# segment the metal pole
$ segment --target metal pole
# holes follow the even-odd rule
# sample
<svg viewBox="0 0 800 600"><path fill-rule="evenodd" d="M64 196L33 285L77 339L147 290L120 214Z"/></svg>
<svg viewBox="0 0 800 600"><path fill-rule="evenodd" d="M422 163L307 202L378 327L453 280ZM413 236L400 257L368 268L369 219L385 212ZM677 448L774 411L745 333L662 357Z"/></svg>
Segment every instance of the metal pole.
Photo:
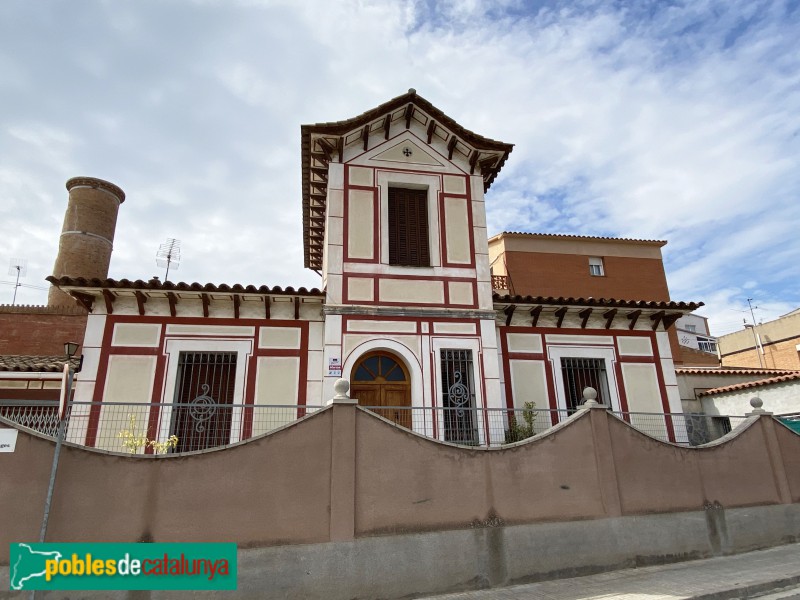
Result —
<svg viewBox="0 0 800 600"><path fill-rule="evenodd" d="M754 348L756 353L759 360L760 366L763 370L764 366L761 354L759 350L759 342L755 331L756 323L753 308L751 303L752 299L748 298L747 301L750 309L753 325L753 330L752 330L754 341Z"/></svg>
<svg viewBox="0 0 800 600"><path fill-rule="evenodd" d="M45 503L43 520L40 533L39 542L44 544L45 540L54 488L61 448L65 435L66 425L66 421L59 412L59 422L56 440L56 444ZM67 406L69 406L72 387L75 372L70 366L66 390L66 398Z"/></svg>
<svg viewBox="0 0 800 600"><path fill-rule="evenodd" d="M17 271L13 297L12 302L12 306L16 304L15 303L18 287L21 285L19 283L21 268L22 267L18 265L15 267Z"/></svg>

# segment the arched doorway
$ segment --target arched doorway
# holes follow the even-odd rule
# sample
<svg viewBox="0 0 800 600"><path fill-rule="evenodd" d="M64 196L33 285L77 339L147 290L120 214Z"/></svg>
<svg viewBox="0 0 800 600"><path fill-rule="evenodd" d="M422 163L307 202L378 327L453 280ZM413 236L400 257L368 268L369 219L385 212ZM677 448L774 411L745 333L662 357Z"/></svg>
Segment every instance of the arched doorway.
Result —
<svg viewBox="0 0 800 600"><path fill-rule="evenodd" d="M377 351L363 355L354 366L351 375L351 396L357 399L360 406L373 407L374 412L404 427L411 428L411 384L408 371L400 359L387 351Z"/></svg>

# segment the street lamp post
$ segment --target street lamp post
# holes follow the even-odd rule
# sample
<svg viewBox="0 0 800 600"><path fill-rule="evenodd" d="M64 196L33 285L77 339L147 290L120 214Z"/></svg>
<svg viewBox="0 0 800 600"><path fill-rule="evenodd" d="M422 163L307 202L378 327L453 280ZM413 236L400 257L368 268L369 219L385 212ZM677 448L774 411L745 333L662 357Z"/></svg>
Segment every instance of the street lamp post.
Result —
<svg viewBox="0 0 800 600"><path fill-rule="evenodd" d="M74 369L71 364L73 356L76 354L79 344L75 342L65 342L64 347L66 358L63 371L61 394L58 410L58 426L56 438L56 444L45 504L44 513L39 540L40 544L45 542L47 528L58 465L60 453L66 430L66 413L71 400L71 395L75 373L79 371L82 365L82 355L78 368Z"/></svg>

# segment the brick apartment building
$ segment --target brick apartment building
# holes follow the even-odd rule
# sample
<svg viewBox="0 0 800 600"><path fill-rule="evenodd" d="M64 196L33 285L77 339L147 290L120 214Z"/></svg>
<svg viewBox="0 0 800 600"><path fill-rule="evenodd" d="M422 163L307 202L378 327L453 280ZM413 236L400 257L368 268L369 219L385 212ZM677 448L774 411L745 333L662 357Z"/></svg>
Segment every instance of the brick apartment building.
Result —
<svg viewBox="0 0 800 600"><path fill-rule="evenodd" d="M772 321L753 326L746 326L743 330L722 336L718 338L719 348L722 359L722 365L726 367L739 367L773 369L800 370L800 308Z"/></svg>

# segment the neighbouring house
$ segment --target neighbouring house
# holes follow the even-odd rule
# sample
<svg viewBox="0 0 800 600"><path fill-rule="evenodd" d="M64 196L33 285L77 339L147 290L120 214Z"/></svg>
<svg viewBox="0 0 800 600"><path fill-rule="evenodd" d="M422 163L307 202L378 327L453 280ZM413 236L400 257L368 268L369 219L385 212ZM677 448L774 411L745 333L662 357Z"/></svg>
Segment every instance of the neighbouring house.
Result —
<svg viewBox="0 0 800 600"><path fill-rule="evenodd" d="M719 437L730 431L737 421L752 410L749 400L753 397L761 395L759 390L754 388L764 382L773 382L784 377L793 377L800 372L788 370L712 367L678 367L676 372L683 412L694 416L687 419L687 425L691 431L688 438L696 445ZM765 403L769 410L776 413L800 410L800 404L796 404L795 408L787 407L788 398L777 401L771 397ZM723 401L717 402L717 392L722 390L742 392L746 397L739 397L736 402Z"/></svg>
<svg viewBox="0 0 800 600"><path fill-rule="evenodd" d="M730 415L743 414L751 409L750 401L754 398L760 399L769 410L776 415L791 415L795 417L800 416L800 370L752 381L712 388L698 393L699 398L703 405L705 412L710 415Z"/></svg>
<svg viewBox="0 0 800 600"><path fill-rule="evenodd" d="M800 370L800 308L777 319L755 325L746 324L742 330L719 337L718 342L722 365L726 367L735 367Z"/></svg>
<svg viewBox="0 0 800 600"><path fill-rule="evenodd" d="M698 367L709 366L715 367L720 365L716 338L710 335L707 318L694 313L681 317L675 324L676 335L680 346L681 362L684 367L694 366Z"/></svg>
<svg viewBox="0 0 800 600"><path fill-rule="evenodd" d="M619 413L681 413L681 400L673 361L680 354L673 325L702 304L670 300L660 250L665 242L535 234L504 233L488 239L484 198L509 156L513 145L474 134L412 91L348 120L301 126L302 204L305 266L321 273L321 289L109 279L105 273L70 267L74 253L92 259L87 248L63 245L64 237L92 229L74 227L64 234L53 277L51 301L75 301L88 315L83 343L84 366L77 380L68 440L108 448L127 419L159 440L179 431L181 450L200 449L243 439L270 430L326 403L338 378L349 379L353 396L392 421L441 440L472 444L501 444L514 420L508 416L534 403L537 426L551 426L575 410L587 385L597 389L600 401ZM98 209L105 217L96 225L105 241L114 237L107 229L124 196L119 188L101 180L81 177L70 186L70 208L89 217ZM683 440L686 434L681 420L665 419L658 426L664 439ZM488 412L505 423L494 428ZM115 403L142 407L115 410Z"/></svg>

